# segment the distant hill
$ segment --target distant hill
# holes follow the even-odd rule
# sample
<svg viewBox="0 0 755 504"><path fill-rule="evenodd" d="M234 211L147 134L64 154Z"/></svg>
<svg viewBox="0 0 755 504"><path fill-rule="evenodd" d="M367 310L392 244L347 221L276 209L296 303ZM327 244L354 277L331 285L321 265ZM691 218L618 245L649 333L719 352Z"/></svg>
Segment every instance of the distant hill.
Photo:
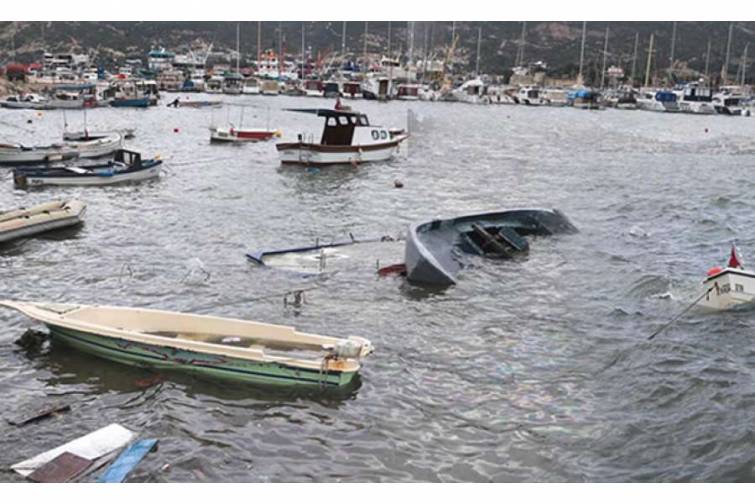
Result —
<svg viewBox="0 0 755 504"><path fill-rule="evenodd" d="M201 44L213 44L213 50L234 50L236 45L236 22L110 22L0 22L0 59L6 62L11 60L30 61L38 57L42 50L88 52L102 63L109 64L130 56L144 56L149 49L161 46L179 51ZM482 28L480 70L485 73L502 74L515 64L520 45L522 22L456 22L455 32L458 36L457 55L467 70L474 70L478 33L478 28ZM524 50L524 61L544 60L549 66L549 73L555 76L575 76L578 67L582 22L527 22ZM619 64L630 72L636 34L639 38L639 50L635 67L638 76L644 72L650 34L655 33L656 47L654 68L663 69L669 66L673 22L610 22L607 64ZM704 69L707 49L710 41L710 73L719 73L724 62L729 24L725 22L678 22L674 59L700 72ZM414 56L421 57L427 50L444 56L451 41L452 22L414 22ZM303 22L306 45L312 48L314 54L325 55L340 51L343 22ZM262 22L262 47L278 49L278 29L287 53L298 55L301 50L301 22ZM596 75L601 66L606 22L588 22L585 55L586 74ZM737 22L734 26L730 57L730 75L736 74L746 43L751 44L749 55L755 55L755 22ZM389 22L369 22L367 26L367 50L372 53L386 51L388 43ZM346 26L346 49L358 57L364 50L365 22L348 22ZM240 22L240 47L242 53L253 60L257 50L257 22ZM408 45L408 22L391 22L390 39L392 50L406 52ZM748 82L755 75L749 57L747 67Z"/></svg>

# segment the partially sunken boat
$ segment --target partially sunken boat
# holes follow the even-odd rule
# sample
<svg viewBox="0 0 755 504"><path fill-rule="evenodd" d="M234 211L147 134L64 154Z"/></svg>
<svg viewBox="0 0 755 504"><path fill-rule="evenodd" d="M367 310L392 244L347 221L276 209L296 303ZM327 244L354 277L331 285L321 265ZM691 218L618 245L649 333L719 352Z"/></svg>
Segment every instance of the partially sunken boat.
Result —
<svg viewBox="0 0 755 504"><path fill-rule="evenodd" d="M76 166L20 167L15 168L13 172L15 187L22 189L46 186L101 186L150 180L159 177L162 161L156 158L143 160L139 152L121 149L115 152L113 159L101 164L91 164Z"/></svg>
<svg viewBox="0 0 755 504"><path fill-rule="evenodd" d="M124 364L199 373L212 377L259 384L282 385L308 385L338 387L349 385L360 370L361 360L372 352L373 348L368 340L354 336L344 339L297 332L294 328L257 322L138 308L7 301L0 301L0 305L14 309L48 326L52 337L82 351Z"/></svg>
<svg viewBox="0 0 755 504"><path fill-rule="evenodd" d="M398 152L400 143L408 138L408 134L391 135L388 129L381 126L371 125L367 115L355 111L339 109L319 109L287 109L290 111L314 114L325 119L324 129L319 143L300 134L297 142L283 142L276 145L282 163L310 165L355 164L366 162L384 161L389 159Z"/></svg>
<svg viewBox="0 0 755 504"><path fill-rule="evenodd" d="M76 200L69 201L55 201L38 205L28 208L20 208L15 210L0 212L0 243L3 243L57 229L81 224L87 207L83 202Z"/></svg>
<svg viewBox="0 0 755 504"><path fill-rule="evenodd" d="M507 259L528 251L530 245L524 236L531 235L549 235L561 233L574 233L578 231L563 213L554 209L514 209L483 214L471 215L443 220L436 220L411 226L406 240L405 259L407 279L417 283L442 286L448 286L456 283L456 274L463 266L463 254L471 254L498 259Z"/></svg>
<svg viewBox="0 0 755 504"><path fill-rule="evenodd" d="M124 138L120 133L114 132L111 134L83 139L65 141L66 145L79 153L79 158L94 158L112 155L118 150L123 148L124 142Z"/></svg>

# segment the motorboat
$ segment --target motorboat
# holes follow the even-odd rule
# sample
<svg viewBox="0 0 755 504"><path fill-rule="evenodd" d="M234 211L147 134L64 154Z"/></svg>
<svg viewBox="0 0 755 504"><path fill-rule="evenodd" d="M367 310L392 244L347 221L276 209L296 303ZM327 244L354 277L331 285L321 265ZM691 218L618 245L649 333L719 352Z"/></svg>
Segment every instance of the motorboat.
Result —
<svg viewBox="0 0 755 504"><path fill-rule="evenodd" d="M581 88L569 92L567 99L569 104L574 108L590 110L600 110L600 93L586 88Z"/></svg>
<svg viewBox="0 0 755 504"><path fill-rule="evenodd" d="M577 229L564 214L555 209L514 209L443 219L438 219L410 226L405 247L406 278L413 283L440 286L455 285L457 273L465 266L465 253L493 259L509 259L529 251L528 235L549 235L563 233L576 233Z"/></svg>
<svg viewBox="0 0 755 504"><path fill-rule="evenodd" d="M721 92L713 96L712 103L717 113L724 115L735 116L742 116L748 114L749 110L746 106L746 99L744 95L736 94L732 94L728 92Z"/></svg>
<svg viewBox="0 0 755 504"><path fill-rule="evenodd" d="M300 332L291 327L259 322L140 308L12 301L0 301L0 305L13 309L48 327L52 339L98 357L129 365L194 373L218 379L239 381L257 385L313 386L334 388L348 386L359 373L362 359L374 351L368 339L354 336L344 339Z"/></svg>
<svg viewBox="0 0 755 504"><path fill-rule="evenodd" d="M399 84L397 88L397 93L396 98L400 100L408 100L410 101L419 100L420 84L412 84L406 83L404 84Z"/></svg>
<svg viewBox="0 0 755 504"><path fill-rule="evenodd" d="M703 281L704 295L700 302L701 306L718 310L724 310L743 304L752 303L755 299L755 271L745 269L737 255L736 248L732 246L730 258L726 267L722 268L717 266L710 269Z"/></svg>
<svg viewBox="0 0 755 504"><path fill-rule="evenodd" d="M475 104L486 104L490 102L490 98L487 96L486 87L483 81L479 78L475 78L467 81L457 88L453 89L451 92L451 96L457 101Z"/></svg>
<svg viewBox="0 0 755 504"><path fill-rule="evenodd" d="M255 95L260 94L260 90L259 79L253 76L245 78L243 82L242 93L243 94Z"/></svg>
<svg viewBox="0 0 755 504"><path fill-rule="evenodd" d="M323 97L323 85L322 81L314 79L308 79L303 81L300 87L304 94L304 96L315 97Z"/></svg>
<svg viewBox="0 0 755 504"><path fill-rule="evenodd" d="M86 204L77 200L54 201L33 206L29 208L23 208L7 211L0 211L0 243L5 243L17 239L22 238L57 229L78 225L83 222L83 217L86 211Z"/></svg>
<svg viewBox="0 0 755 504"><path fill-rule="evenodd" d="M537 105L544 105L548 104L547 100L542 96L542 92L540 88L536 86L525 86L520 88L515 96L515 98L518 104L534 106Z"/></svg>
<svg viewBox="0 0 755 504"><path fill-rule="evenodd" d="M650 90L642 90L640 94L637 98L637 108L641 110L660 112L679 112L680 110L677 95L671 91L665 90L658 90L654 91Z"/></svg>
<svg viewBox="0 0 755 504"><path fill-rule="evenodd" d="M342 84L342 94L345 98L356 99L362 98L363 96L360 82L353 81L349 81Z"/></svg>
<svg viewBox="0 0 755 504"><path fill-rule="evenodd" d="M140 153L133 151L122 149L115 152L113 160L99 164L84 164L77 166L68 165L45 167L37 167L15 168L13 172L14 183L17 188L28 189L46 186L102 186L144 181L159 178L161 161L157 158L142 160Z"/></svg>
<svg viewBox="0 0 755 504"><path fill-rule="evenodd" d="M27 94L7 96L5 100L0 101L0 106L12 109L22 109L45 110L53 108L48 98L31 93Z"/></svg>
<svg viewBox="0 0 755 504"><path fill-rule="evenodd" d="M224 74L222 85L222 92L225 94L237 95L242 94L244 86L244 78L241 74L233 72L228 72Z"/></svg>
<svg viewBox="0 0 755 504"><path fill-rule="evenodd" d="M260 91L262 95L271 96L278 96L280 93L280 83L276 80L266 79L262 79L260 87Z"/></svg>
<svg viewBox="0 0 755 504"><path fill-rule="evenodd" d="M684 113L703 114L716 114L716 109L713 103L713 93L710 87L704 86L696 82L688 83L681 89L675 91L680 112Z"/></svg>
<svg viewBox="0 0 755 504"><path fill-rule="evenodd" d="M318 109L288 109L288 111L313 114L324 119L324 128L319 142L315 142L313 137L300 134L296 142L283 142L276 145L282 164L320 165L343 164L359 164L364 162L383 161L390 159L399 149L399 145L408 138L408 134L391 135L388 129L381 126L371 125L366 114L340 108L330 109L322 108Z"/></svg>

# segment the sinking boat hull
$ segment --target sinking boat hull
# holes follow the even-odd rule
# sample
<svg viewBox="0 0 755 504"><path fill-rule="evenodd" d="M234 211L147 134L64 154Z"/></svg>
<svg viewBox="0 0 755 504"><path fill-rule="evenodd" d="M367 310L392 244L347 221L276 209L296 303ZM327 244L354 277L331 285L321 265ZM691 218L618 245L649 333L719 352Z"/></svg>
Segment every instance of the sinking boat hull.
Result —
<svg viewBox="0 0 755 504"><path fill-rule="evenodd" d="M514 209L496 212L458 217L453 219L435 220L410 226L405 247L405 261L408 280L414 283L439 286L449 286L456 283L456 274L463 266L460 257L466 246L460 238L461 234L469 231L475 225L512 229L515 240L523 240L521 245L528 247L527 242L517 235L535 234L546 235L558 233L573 233L578 231L564 214L557 210L541 209Z"/></svg>
<svg viewBox="0 0 755 504"><path fill-rule="evenodd" d="M265 385L321 385L338 387L346 385L353 380L356 372L341 372L330 370L323 372L290 367L277 363L258 363L235 358L181 349L144 344L70 329L46 323L53 338L78 350L122 364L159 369L167 369L203 375L213 378Z"/></svg>
<svg viewBox="0 0 755 504"><path fill-rule="evenodd" d="M276 145L279 155L282 164L296 164L318 166L340 164L357 164L369 162L387 161L399 152L400 143L407 138L403 135L394 137L391 141L358 146L333 146L300 142L294 143L283 143Z"/></svg>

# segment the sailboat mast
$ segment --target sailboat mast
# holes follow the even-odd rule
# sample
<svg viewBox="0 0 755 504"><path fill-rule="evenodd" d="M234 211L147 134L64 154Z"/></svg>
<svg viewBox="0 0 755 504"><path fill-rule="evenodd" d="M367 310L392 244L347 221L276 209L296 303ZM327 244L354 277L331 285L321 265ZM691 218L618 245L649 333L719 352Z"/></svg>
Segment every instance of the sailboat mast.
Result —
<svg viewBox="0 0 755 504"><path fill-rule="evenodd" d="M341 48L342 58L345 54L346 50L346 21L344 21L342 25L342 35Z"/></svg>
<svg viewBox="0 0 755 504"><path fill-rule="evenodd" d="M674 62L675 52L675 47L677 28L677 22L673 22L671 44L669 60L669 67L672 67Z"/></svg>
<svg viewBox="0 0 755 504"><path fill-rule="evenodd" d="M732 38L733 28L733 24L734 23L730 22L729 27L725 58L724 65L722 69L722 75L723 85L726 85L728 80L728 72L730 57L730 51Z"/></svg>
<svg viewBox="0 0 755 504"><path fill-rule="evenodd" d="M305 74L305 61L306 57L305 52L305 26L302 22L301 33L301 40L302 44L301 47L301 78L303 81Z"/></svg>
<svg viewBox="0 0 755 504"><path fill-rule="evenodd" d="M387 48L388 56L390 59L391 55L391 23L392 22L388 21L387 40Z"/></svg>
<svg viewBox="0 0 755 504"><path fill-rule="evenodd" d="M742 71L741 86L745 86L746 80L747 58L747 54L749 45L749 41L745 46L743 55L742 60Z"/></svg>
<svg viewBox="0 0 755 504"><path fill-rule="evenodd" d="M407 28L408 34L407 33L408 41L408 65L411 65L413 60L414 38L414 22L410 20L407 24Z"/></svg>
<svg viewBox="0 0 755 504"><path fill-rule="evenodd" d="M609 27L607 24L606 28L605 39L603 53L602 67L601 78L601 89L605 88L605 79L606 67L607 53L608 45L609 31Z"/></svg>
<svg viewBox="0 0 755 504"><path fill-rule="evenodd" d="M481 43L481 27L478 27L478 35L477 46L476 67L476 76L479 76L480 51Z"/></svg>
<svg viewBox="0 0 755 504"><path fill-rule="evenodd" d="M278 78L280 81L282 74L284 56L283 58L282 35L282 24L280 21L278 24L278 68Z"/></svg>
<svg viewBox="0 0 755 504"><path fill-rule="evenodd" d="M368 23L369 22L365 21L365 28L363 46L363 59L365 67L366 67L367 63L367 47L368 27Z"/></svg>
<svg viewBox="0 0 755 504"><path fill-rule="evenodd" d="M261 21L258 21L257 30L257 58L258 74L259 72L259 66L261 58Z"/></svg>
<svg viewBox="0 0 755 504"><path fill-rule="evenodd" d="M645 76L645 80L644 87L648 87L650 80L650 73L652 57L654 37L654 33L651 33L649 44L648 53Z"/></svg>
<svg viewBox="0 0 755 504"><path fill-rule="evenodd" d="M709 39L708 41L705 62L705 66L704 73L705 77L709 82L710 80L709 69L710 58L711 48L711 40Z"/></svg>
<svg viewBox="0 0 755 504"><path fill-rule="evenodd" d="M632 60L631 75L630 79L631 81L631 85L634 86L634 82L636 73L636 66L638 51L639 38L639 34L640 33L636 32L635 37L634 48Z"/></svg>
<svg viewBox="0 0 755 504"><path fill-rule="evenodd" d="M583 81L583 72L584 52L586 36L586 21L583 21L582 37L581 41L580 56L579 68L578 77L578 83L581 85Z"/></svg>
<svg viewBox="0 0 755 504"><path fill-rule="evenodd" d="M526 21L522 21L522 28L521 37L519 45L519 49L517 57L517 61L516 66L523 66L524 62L525 45Z"/></svg>
<svg viewBox="0 0 755 504"><path fill-rule="evenodd" d="M240 28L239 23L237 23L236 36L236 73L238 74L240 71Z"/></svg>

